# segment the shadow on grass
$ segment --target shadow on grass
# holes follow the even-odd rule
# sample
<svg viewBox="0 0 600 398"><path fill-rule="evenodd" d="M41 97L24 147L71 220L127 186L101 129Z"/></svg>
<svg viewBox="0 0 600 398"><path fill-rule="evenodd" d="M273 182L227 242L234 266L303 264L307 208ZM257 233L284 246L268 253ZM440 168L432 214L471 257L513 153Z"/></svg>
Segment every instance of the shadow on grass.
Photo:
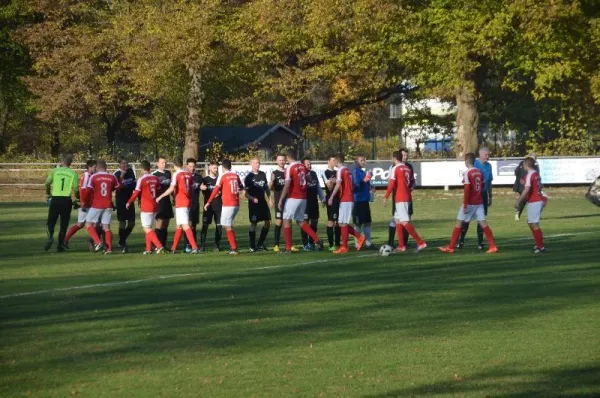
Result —
<svg viewBox="0 0 600 398"><path fill-rule="evenodd" d="M516 365L512 367L505 366L492 369L479 373L445 382L393 390L383 394L365 396L371 398L426 396L441 394L453 394L457 396L487 392L492 395L485 396L520 398L533 397L600 397L600 366L587 366L571 368L555 368L542 371L533 371L526 369L521 369Z"/></svg>

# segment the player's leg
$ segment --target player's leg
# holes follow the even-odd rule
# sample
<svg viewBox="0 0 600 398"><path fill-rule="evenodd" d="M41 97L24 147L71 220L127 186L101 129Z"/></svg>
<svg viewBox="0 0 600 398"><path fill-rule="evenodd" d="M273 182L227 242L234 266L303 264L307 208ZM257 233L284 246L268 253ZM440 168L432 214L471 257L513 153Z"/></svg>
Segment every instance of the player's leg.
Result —
<svg viewBox="0 0 600 398"><path fill-rule="evenodd" d="M182 230L190 245L194 254L198 253L198 248L195 240L193 234L191 227L191 222L189 216L190 208L177 208L176 211L177 212L176 217L176 221Z"/></svg>
<svg viewBox="0 0 600 398"><path fill-rule="evenodd" d="M461 204L458 214L456 222L452 233L450 242L449 246L439 247L439 250L445 252L449 253L453 253L459 240L465 223L469 223L471 218L474 213L474 209L472 206L468 206L466 212Z"/></svg>
<svg viewBox="0 0 600 398"><path fill-rule="evenodd" d="M250 251L252 252L256 251L256 234L257 222L250 221L249 228L249 241ZM256 215L250 214L250 218L252 219L252 218L256 219ZM249 208L249 212L252 211Z"/></svg>
<svg viewBox="0 0 600 398"><path fill-rule="evenodd" d="M202 220L202 225L200 235L200 251L206 251L206 247L207 235L209 226L212 222L214 215L212 210L209 206L209 209L203 211ZM220 223L220 219L216 224Z"/></svg>
<svg viewBox="0 0 600 398"><path fill-rule="evenodd" d="M271 225L270 214L267 208L269 219L265 220L262 228L261 231L257 245L258 249L262 251L266 250L265 243L266 238L268 235Z"/></svg>
<svg viewBox="0 0 600 398"><path fill-rule="evenodd" d="M283 225L284 239L286 247L286 252L291 252L292 248L292 221L295 217L298 205L298 199L287 199L284 204L282 219L283 219Z"/></svg>
<svg viewBox="0 0 600 398"><path fill-rule="evenodd" d="M86 221L87 229L88 233L93 241L94 247L94 251L96 252L102 249L103 245L98 232L98 226L102 227L100 220L103 210L100 209L90 208L87 213Z"/></svg>
<svg viewBox="0 0 600 398"><path fill-rule="evenodd" d="M47 221L47 240L44 247L44 250L47 251L50 249L54 241L54 235L55 227L59 217L60 213L60 199L57 197L51 200L49 207Z"/></svg>
<svg viewBox="0 0 600 398"><path fill-rule="evenodd" d="M140 212L140 220L145 234L146 248L145 254L150 254L152 251L152 244L156 247L158 253L163 250L163 246L158 237L155 231L152 227L155 219L155 213L147 212Z"/></svg>
<svg viewBox="0 0 600 398"><path fill-rule="evenodd" d="M411 200L409 203L409 208L408 213L412 220L413 210L413 203ZM407 247L410 234L406 233L406 231L405 230L404 237L404 243L405 247Z"/></svg>
<svg viewBox="0 0 600 398"><path fill-rule="evenodd" d="M309 224L310 227L312 231L316 234L318 234L318 218L311 218ZM313 238L311 237L309 237L309 243L310 245L314 245L315 243Z"/></svg>
<svg viewBox="0 0 600 398"><path fill-rule="evenodd" d="M332 253L337 254L341 254L349 252L348 245L348 239L351 234L357 238L357 250L361 249L364 242L364 237L357 233L354 229L350 224L352 220L353 208L354 202L341 202L339 208L338 221L340 225L341 231L341 247L337 250Z"/></svg>
<svg viewBox="0 0 600 398"><path fill-rule="evenodd" d="M400 209L399 213L401 217L398 219L404 230L414 239L417 244L416 252L418 252L422 250L428 246L424 241L418 234L410 221L409 208L409 202L396 202L396 208ZM406 247L404 245L404 236L402 236L402 247Z"/></svg>
<svg viewBox="0 0 600 398"><path fill-rule="evenodd" d="M481 250L483 249L483 239L484 231L480 223L478 222L477 226L477 230L478 244L477 248ZM485 217L487 217L488 212L487 193L484 193L482 196L485 198L482 206ZM487 239L487 234L486 237Z"/></svg>
<svg viewBox="0 0 600 398"><path fill-rule="evenodd" d="M65 247L64 242L67 232L70 220L71 213L72 209L72 201L70 197L64 199L61 205L59 210L60 224L59 229L57 251L61 252L65 251Z"/></svg>
<svg viewBox="0 0 600 398"><path fill-rule="evenodd" d="M223 205L221 219L221 224L225 229L226 233L230 246L230 254L236 255L238 254L237 247L236 237L235 233L233 229L233 222L236 215L239 209L238 207L224 206Z"/></svg>
<svg viewBox="0 0 600 398"><path fill-rule="evenodd" d="M105 254L112 254L113 242L113 235L111 229L112 213L111 209L105 209L102 213L100 217L100 222L101 222L105 237L105 241L106 247Z"/></svg>
<svg viewBox="0 0 600 398"><path fill-rule="evenodd" d="M329 214L328 214L327 231L326 229L327 233L329 247L330 251L334 246L334 221L330 219ZM329 213L329 207L328 209L328 213Z"/></svg>
<svg viewBox="0 0 600 398"><path fill-rule="evenodd" d="M77 223L75 224L69 229L65 238L65 245L68 249L68 244L70 240L74 235L76 233L81 229L84 228L87 215L88 209L83 208L79 208L78 211L78 216Z"/></svg>
<svg viewBox="0 0 600 398"><path fill-rule="evenodd" d="M394 243L396 235L397 230L396 227L397 224L395 219L393 215L392 218L389 224L388 225L388 245L392 247L394 246Z"/></svg>
<svg viewBox="0 0 600 398"><path fill-rule="evenodd" d="M307 200L299 200L294 219L295 219L299 227L306 233L308 237L312 238L316 245L318 250L323 250L323 244L320 239L318 235L314 232L309 223L305 222L304 217L306 213Z"/></svg>
<svg viewBox="0 0 600 398"><path fill-rule="evenodd" d="M222 237L222 233L223 227L221 223L222 207L221 209L215 210L213 215L215 224L214 246L214 251L219 251L220 249L220 244Z"/></svg>
<svg viewBox="0 0 600 398"><path fill-rule="evenodd" d="M539 223L541 219L541 214L544 206L544 202L539 202L527 203L527 212L528 224L532 232L533 237L535 242L534 251L535 254L545 251L545 248L542 230L541 229Z"/></svg>
<svg viewBox="0 0 600 398"><path fill-rule="evenodd" d="M489 249L486 253L495 253L499 250L495 244L494 237L491 229L488 225L486 221L485 211L485 207L482 205L477 206L475 215L477 219L478 223L478 229L481 229L482 233L484 233L489 243ZM482 247L482 241L480 245Z"/></svg>
<svg viewBox="0 0 600 398"><path fill-rule="evenodd" d="M407 210L409 210L404 206L404 202L399 202L394 204L395 213L393 221L395 226L395 232L397 236L398 242L398 246L396 250L399 252L403 252L406 251L405 242L404 236L406 232L404 229L402 222L405 221L405 222L410 220L410 217Z"/></svg>
<svg viewBox="0 0 600 398"><path fill-rule="evenodd" d="M309 237L307 233L301 228L300 230L303 249L306 251L310 251L309 241ZM309 215L308 214L304 214L303 217L304 218L303 223L307 221L309 217ZM299 223L297 224L301 226Z"/></svg>

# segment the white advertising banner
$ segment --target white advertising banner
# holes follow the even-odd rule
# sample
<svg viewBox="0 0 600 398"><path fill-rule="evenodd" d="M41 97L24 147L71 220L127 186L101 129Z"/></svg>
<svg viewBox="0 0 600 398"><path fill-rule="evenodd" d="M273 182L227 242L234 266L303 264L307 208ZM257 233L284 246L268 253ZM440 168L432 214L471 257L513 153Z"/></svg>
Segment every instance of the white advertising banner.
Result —
<svg viewBox="0 0 600 398"><path fill-rule="evenodd" d="M420 186L428 187L429 186L451 186L462 185L463 174L467 169L464 162L456 161L442 161L436 162L421 162L421 171Z"/></svg>
<svg viewBox="0 0 600 398"><path fill-rule="evenodd" d="M600 158L568 158L546 159L542 158L538 160L542 181L544 184L583 183L592 183L600 174Z"/></svg>

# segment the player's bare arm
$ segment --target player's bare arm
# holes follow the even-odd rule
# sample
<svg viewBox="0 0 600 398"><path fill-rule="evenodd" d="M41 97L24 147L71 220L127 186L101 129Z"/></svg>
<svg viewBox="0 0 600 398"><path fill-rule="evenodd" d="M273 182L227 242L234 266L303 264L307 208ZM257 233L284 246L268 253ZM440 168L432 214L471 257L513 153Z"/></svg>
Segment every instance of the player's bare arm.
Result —
<svg viewBox="0 0 600 398"><path fill-rule="evenodd" d="M530 186L525 186L521 194L518 198L515 204L515 207L518 208L520 203L524 202L526 199L528 195L531 188Z"/></svg>
<svg viewBox="0 0 600 398"><path fill-rule="evenodd" d="M289 192L291 184L291 182L290 180L286 180L282 191L280 200L278 204L278 208L281 209L283 208L283 202L284 200L287 196Z"/></svg>
<svg viewBox="0 0 600 398"><path fill-rule="evenodd" d="M175 187L174 185L170 185L168 189L161 195L156 199L156 201L157 203L165 197L166 197L174 192Z"/></svg>
<svg viewBox="0 0 600 398"><path fill-rule="evenodd" d="M333 200L339 192L339 191L341 188L341 181L337 181L332 193L328 202L329 206L332 206L333 204Z"/></svg>

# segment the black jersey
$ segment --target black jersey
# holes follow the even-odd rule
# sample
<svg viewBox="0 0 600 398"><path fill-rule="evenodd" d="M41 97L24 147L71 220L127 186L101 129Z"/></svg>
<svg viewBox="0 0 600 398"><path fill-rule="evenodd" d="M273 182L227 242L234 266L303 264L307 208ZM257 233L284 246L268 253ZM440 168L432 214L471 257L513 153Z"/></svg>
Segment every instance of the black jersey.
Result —
<svg viewBox="0 0 600 398"><path fill-rule="evenodd" d="M337 171L335 170L326 169L324 173L325 190L326 194L326 200L328 201L331 196L333 189L331 190L328 188L326 183L332 178L336 178L337 176Z"/></svg>
<svg viewBox="0 0 600 398"><path fill-rule="evenodd" d="M259 171L255 174L252 172L249 173L244 180L244 186L247 193L249 195L256 198L260 201L266 201L265 193L269 191L268 184L266 175L263 171Z"/></svg>
<svg viewBox="0 0 600 398"><path fill-rule="evenodd" d="M117 179L121 185L120 189L116 191L115 197L117 202L125 203L128 201L136 187L136 177L135 173L132 168L128 168L125 172L119 169L113 174Z"/></svg>
<svg viewBox="0 0 600 398"><path fill-rule="evenodd" d="M212 193L212 192L216 185L218 177L212 177L209 175L202 178L202 183L208 186L206 190L202 191L204 199L204 203L207 203ZM210 207L214 210L220 210L222 207L222 200L221 193L215 197L211 203Z"/></svg>
<svg viewBox="0 0 600 398"><path fill-rule="evenodd" d="M319 183L318 176L314 170L311 170L306 177L307 193L307 202L318 202L318 189Z"/></svg>
<svg viewBox="0 0 600 398"><path fill-rule="evenodd" d="M156 194L157 197L163 194L169 187L171 183L171 173L170 171L165 169L164 171L156 170L152 173L155 176L159 179L159 188ZM170 198L166 197L162 199L169 199L170 201Z"/></svg>
<svg viewBox="0 0 600 398"><path fill-rule="evenodd" d="M275 198L275 201L278 202L281 196L281 194L285 184L285 170L282 170L276 169L272 171L273 179L273 190Z"/></svg>
<svg viewBox="0 0 600 398"><path fill-rule="evenodd" d="M200 175L194 172L192 179L192 183L189 190L190 194L191 208L196 209L194 208L199 208L200 204L200 199L199 201L200 193L200 187L204 178Z"/></svg>

